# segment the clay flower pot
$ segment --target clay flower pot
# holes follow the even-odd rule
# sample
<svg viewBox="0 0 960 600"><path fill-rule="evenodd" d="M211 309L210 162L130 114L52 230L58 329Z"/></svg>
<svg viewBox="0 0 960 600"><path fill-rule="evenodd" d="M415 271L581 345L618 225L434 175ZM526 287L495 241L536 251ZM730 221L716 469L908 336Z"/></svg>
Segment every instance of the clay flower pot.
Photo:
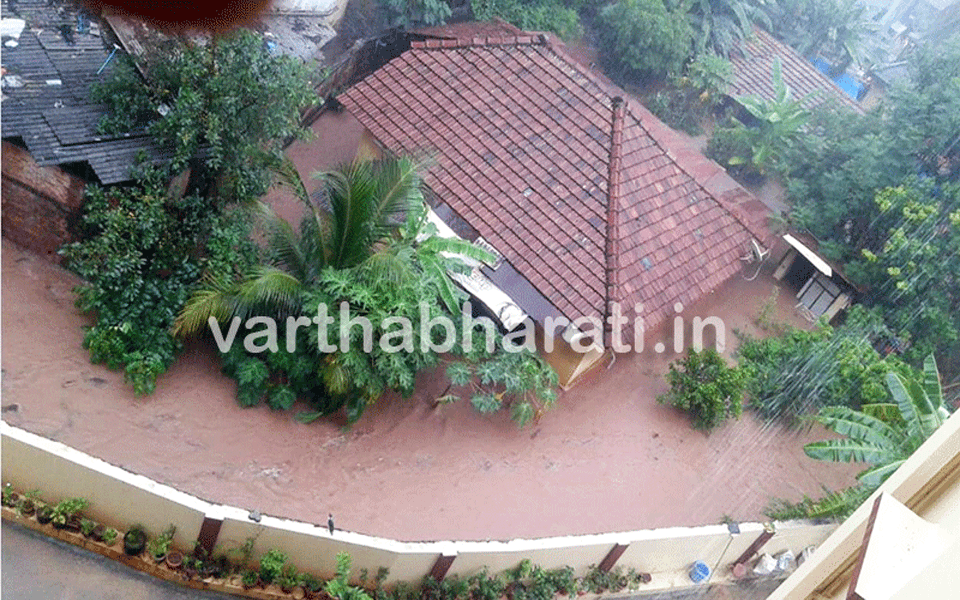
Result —
<svg viewBox="0 0 960 600"><path fill-rule="evenodd" d="M47 524L51 522L53 517L53 511L51 507L47 506L43 506L37 510L36 514L36 518L39 523L43 524Z"/></svg>
<svg viewBox="0 0 960 600"><path fill-rule="evenodd" d="M174 569L178 569L182 564L183 556L180 552L172 551L166 554L166 563L170 568Z"/></svg>
<svg viewBox="0 0 960 600"><path fill-rule="evenodd" d="M19 505L19 509L20 513L26 516L29 516L34 514L36 510L36 506L34 502L30 499L24 499Z"/></svg>
<svg viewBox="0 0 960 600"><path fill-rule="evenodd" d="M103 541L106 528L103 524L99 524L94 527L91 533L90 537L95 540L101 542Z"/></svg>

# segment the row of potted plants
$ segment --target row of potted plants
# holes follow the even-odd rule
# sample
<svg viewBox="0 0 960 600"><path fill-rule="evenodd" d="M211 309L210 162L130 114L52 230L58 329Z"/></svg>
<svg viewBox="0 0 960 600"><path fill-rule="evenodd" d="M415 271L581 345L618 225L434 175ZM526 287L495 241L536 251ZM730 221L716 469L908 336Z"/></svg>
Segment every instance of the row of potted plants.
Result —
<svg viewBox="0 0 960 600"><path fill-rule="evenodd" d="M104 555L119 559L121 541L122 554L138 562L128 564L167 578L174 573L183 580L201 582L209 587L259 597L281 597L286 594L298 599L337 600L523 600L531 599L546 600L560 596L573 597L587 593L615 592L638 588L640 583L650 583L650 575L633 570L623 573L619 568L605 573L594 565L584 577L575 577L572 567L546 570L526 560L501 574L489 575L486 569L468 578L451 577L439 582L427 576L420 585L399 584L387 590L383 585L390 571L382 567L372 579L364 568L360 573L360 587L349 584L351 560L347 553L338 553L336 576L327 580L297 570L286 554L276 549L268 549L256 564L251 561L256 537L247 538L239 547L223 551L218 547L211 554L197 542L191 554L182 553L172 546L177 528L172 524L152 538L140 524L130 526L120 538L118 531L82 516L89 503L85 498L69 498L54 504L43 501L36 490L20 494L8 484L2 487L2 505L23 517L77 534L104 545Z"/></svg>

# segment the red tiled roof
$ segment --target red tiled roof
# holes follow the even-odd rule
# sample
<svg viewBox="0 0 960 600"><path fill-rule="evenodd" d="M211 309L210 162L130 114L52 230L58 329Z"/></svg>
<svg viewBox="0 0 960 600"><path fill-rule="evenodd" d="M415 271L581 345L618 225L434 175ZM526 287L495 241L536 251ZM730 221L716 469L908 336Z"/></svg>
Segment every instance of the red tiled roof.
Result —
<svg viewBox="0 0 960 600"><path fill-rule="evenodd" d="M772 80L774 58L780 58L783 79L795 99L812 94L804 103L805 108L812 109L829 100L863 114L863 108L809 61L792 48L781 42L762 29L756 27L754 39L743 43L731 53L730 58L733 68L734 81L727 93L732 97L755 95L771 101L775 96Z"/></svg>
<svg viewBox="0 0 960 600"><path fill-rule="evenodd" d="M763 242L767 232L744 214L761 206L717 165L678 143L679 137L636 102L626 101L615 109L617 91L573 60L552 36L525 35L414 42L412 48L341 95L338 99L393 153L436 151L438 164L424 177L427 184L568 318L605 312L609 301L621 301L628 309L641 302L648 327L670 315L675 301L689 305L738 272L752 236Z"/></svg>

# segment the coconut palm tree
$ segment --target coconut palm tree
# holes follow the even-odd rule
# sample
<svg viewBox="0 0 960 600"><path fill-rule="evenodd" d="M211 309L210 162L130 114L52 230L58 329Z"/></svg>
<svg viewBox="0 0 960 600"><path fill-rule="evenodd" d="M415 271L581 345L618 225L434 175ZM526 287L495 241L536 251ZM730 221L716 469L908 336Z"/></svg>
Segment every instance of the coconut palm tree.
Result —
<svg viewBox="0 0 960 600"><path fill-rule="evenodd" d="M174 326L174 334L185 336L202 331L211 316L221 322L258 315L282 318L301 313L305 293L316 284L323 270L353 271L354 276L367 279L373 285L399 285L415 276L430 276L439 287L441 299L452 312L456 310L456 293L446 271L464 269L462 258L478 261L493 260L489 253L466 241L435 236L436 228L429 222L422 194L418 163L406 158L356 162L337 170L316 175L323 183L322 201L318 203L311 199L294 165L287 159L274 165L282 183L288 186L308 209L299 233L262 202L258 208L266 236L266 262L256 267L239 280L226 280L217 273L208 274L203 285L188 300Z"/></svg>
<svg viewBox="0 0 960 600"><path fill-rule="evenodd" d="M935 357L931 355L925 360L922 381L906 381L897 373L887 373L887 384L893 399L892 403L864 405L860 411L845 407L828 407L821 410L815 419L829 429L846 437L842 439L826 440L805 445L805 453L812 458L838 462L864 462L873 465L856 476L859 482L872 491L894 472L950 415L944 403Z"/></svg>

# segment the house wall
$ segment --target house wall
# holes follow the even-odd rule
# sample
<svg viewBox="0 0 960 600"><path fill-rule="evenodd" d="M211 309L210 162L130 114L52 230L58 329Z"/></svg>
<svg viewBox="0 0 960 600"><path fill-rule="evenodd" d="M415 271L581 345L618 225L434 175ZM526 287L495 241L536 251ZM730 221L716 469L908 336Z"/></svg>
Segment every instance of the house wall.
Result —
<svg viewBox="0 0 960 600"><path fill-rule="evenodd" d="M27 151L7 142L2 142L2 233L9 239L54 261L59 262L58 249L71 239L72 224L79 218L86 183L57 167L44 167L37 164Z"/></svg>
<svg viewBox="0 0 960 600"><path fill-rule="evenodd" d="M175 546L189 550L205 518L223 522L216 543L225 549L238 547L249 537L256 536L253 560L272 547L285 552L300 570L323 576L333 575L336 553L346 551L353 557L354 576L365 568L372 574L382 567L390 568L388 584L400 582L418 583L430 572L440 555L455 556L448 575L470 576L486 565L492 574L515 566L525 558L548 569L568 565L581 575L602 561L616 545L628 546L616 565L626 569L632 568L652 574L652 581L642 587L644 591L694 585L687 575L693 562L701 559L717 571L712 582L730 579L729 566L765 529L758 523L742 523L739 535L732 536L725 525L672 528L589 535L503 541L462 541L404 542L339 530L331 535L323 524L326 514L303 515L311 523L261 515L259 523L251 520L247 509L213 504L0 421L2 440L2 479L20 491L38 489L42 498L52 501L79 496L90 500L89 516L122 531L132 523L141 523L154 535L171 523L177 527ZM790 522L776 524L776 533L761 551L772 553L789 548L797 555L805 547L822 543L837 525Z"/></svg>

